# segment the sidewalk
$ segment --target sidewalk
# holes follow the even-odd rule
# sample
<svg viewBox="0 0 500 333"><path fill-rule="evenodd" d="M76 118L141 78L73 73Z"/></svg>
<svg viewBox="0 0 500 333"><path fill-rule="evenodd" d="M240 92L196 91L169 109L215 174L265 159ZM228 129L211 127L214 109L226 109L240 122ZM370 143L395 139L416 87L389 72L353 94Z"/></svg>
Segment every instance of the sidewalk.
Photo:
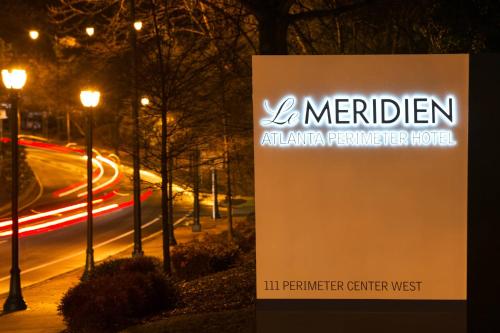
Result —
<svg viewBox="0 0 500 333"><path fill-rule="evenodd" d="M65 328L62 318L57 313L57 306L60 300L69 287L77 283L83 272L83 267L23 289L23 295L25 300L28 305L28 309L24 311L0 315L0 331L3 333L18 332L37 333L54 333L63 331ZM176 239L178 243L183 243L202 237L206 234L214 234L219 233L227 229L227 219L220 219L215 223L208 217L201 217L202 232L193 234L190 226L180 226L176 227L175 232ZM145 255L162 258L162 235L159 233L152 237L143 241L143 248ZM110 258L119 258L130 257L131 243L130 248ZM2 304L7 295L1 295Z"/></svg>

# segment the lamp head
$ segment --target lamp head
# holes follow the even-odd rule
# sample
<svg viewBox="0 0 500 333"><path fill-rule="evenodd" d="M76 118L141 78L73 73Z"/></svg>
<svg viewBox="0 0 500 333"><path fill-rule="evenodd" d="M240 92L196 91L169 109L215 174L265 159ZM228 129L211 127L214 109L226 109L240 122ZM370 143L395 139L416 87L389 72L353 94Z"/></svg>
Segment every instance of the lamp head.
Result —
<svg viewBox="0 0 500 333"><path fill-rule="evenodd" d="M100 92L95 90L82 90L80 94L80 99L83 106L87 108L95 108L99 104L100 96Z"/></svg>
<svg viewBox="0 0 500 333"><path fill-rule="evenodd" d="M149 98L145 97L141 98L141 105L145 106L149 105L150 101Z"/></svg>
<svg viewBox="0 0 500 333"><path fill-rule="evenodd" d="M94 35L95 31L94 27L87 27L85 31L86 31L86 34L90 37L92 37Z"/></svg>
<svg viewBox="0 0 500 333"><path fill-rule="evenodd" d="M133 25L135 30L138 31L140 31L141 30L143 25L142 22L143 21L135 21Z"/></svg>
<svg viewBox="0 0 500 333"><path fill-rule="evenodd" d="M29 33L30 38L33 40L37 40L39 36L39 32L36 30L30 30Z"/></svg>
<svg viewBox="0 0 500 333"><path fill-rule="evenodd" d="M26 82L27 78L27 74L25 70L21 69L13 69L9 70L5 69L1 71L3 83L7 89L10 89L19 90L23 88Z"/></svg>

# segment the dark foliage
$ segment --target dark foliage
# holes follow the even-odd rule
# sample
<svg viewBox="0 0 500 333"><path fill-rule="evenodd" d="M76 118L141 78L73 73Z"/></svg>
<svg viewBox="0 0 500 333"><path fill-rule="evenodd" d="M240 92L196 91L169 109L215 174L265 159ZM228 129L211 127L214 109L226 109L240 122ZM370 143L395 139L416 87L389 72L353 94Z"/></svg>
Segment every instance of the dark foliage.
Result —
<svg viewBox="0 0 500 333"><path fill-rule="evenodd" d="M172 252L172 263L176 277L182 280L190 280L213 273L226 270L234 264L239 254L238 246L234 243L230 243L222 240L221 235L207 235L201 240L195 240L185 244L178 245Z"/></svg>
<svg viewBox="0 0 500 333"><path fill-rule="evenodd" d="M255 249L256 244L255 225L255 216L256 215L252 214L247 217L246 221L237 223L234 230L234 240L238 246L241 251L245 253Z"/></svg>
<svg viewBox="0 0 500 333"><path fill-rule="evenodd" d="M172 315L221 311L244 308L255 303L256 294L255 267L255 252L253 251L242 255L237 266L228 270L209 275L190 281L179 283L178 287L180 294L180 303L178 307L169 314Z"/></svg>
<svg viewBox="0 0 500 333"><path fill-rule="evenodd" d="M25 148L21 146L19 149L19 178L18 178L21 195L26 195L26 192L37 194L39 192L38 188L38 184L35 178L35 176L27 160ZM10 143L0 143L0 155L4 156L0 160L0 183L10 189L12 179L11 168L11 164ZM10 201L11 190L0 191L0 207Z"/></svg>
<svg viewBox="0 0 500 333"><path fill-rule="evenodd" d="M123 274L124 272L141 273L151 272L155 272L160 268L161 263L158 259L151 257L144 257L140 258L135 258L133 259L127 258L111 260L105 262L95 267L95 268L91 273L89 277L91 279L106 276L111 276Z"/></svg>
<svg viewBox="0 0 500 333"><path fill-rule="evenodd" d="M59 310L71 332L114 332L134 323L143 318L165 310L174 308L177 302L178 294L173 284L162 272L158 260L147 257L141 258L112 260L97 266L93 274L68 291L63 297L59 306Z"/></svg>
<svg viewBox="0 0 500 333"><path fill-rule="evenodd" d="M240 221L235 226L235 234L233 246L238 248L238 257L231 268L191 280L177 282L176 286L179 293L179 301L175 309L165 312L158 316L153 317L149 323L129 328L126 332L198 332L202 326L204 332L255 332L255 318L254 307L256 296L255 254L255 216L251 213L245 221ZM204 238L211 243L217 243L221 246L227 246L227 234L223 233ZM191 248L193 244L189 242L186 246Z"/></svg>

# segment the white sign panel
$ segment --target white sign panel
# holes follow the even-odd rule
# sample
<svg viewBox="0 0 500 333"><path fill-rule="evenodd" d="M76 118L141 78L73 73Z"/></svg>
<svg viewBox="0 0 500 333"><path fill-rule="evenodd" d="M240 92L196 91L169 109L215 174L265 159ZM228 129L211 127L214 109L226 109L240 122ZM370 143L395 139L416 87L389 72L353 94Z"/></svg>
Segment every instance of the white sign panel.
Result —
<svg viewBox="0 0 500 333"><path fill-rule="evenodd" d="M397 56L257 56L253 59L254 134L257 241L257 295L259 299L424 299L466 300L467 244L467 131L468 107L468 55L402 55Z"/></svg>

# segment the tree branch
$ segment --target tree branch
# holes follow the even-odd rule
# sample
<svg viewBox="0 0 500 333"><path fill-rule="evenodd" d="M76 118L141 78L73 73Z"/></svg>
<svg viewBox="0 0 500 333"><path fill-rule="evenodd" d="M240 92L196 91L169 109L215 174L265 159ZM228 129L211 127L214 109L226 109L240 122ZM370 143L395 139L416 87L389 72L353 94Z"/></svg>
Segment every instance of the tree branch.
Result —
<svg viewBox="0 0 500 333"><path fill-rule="evenodd" d="M343 6L332 9L307 11L294 14L289 14L287 18L290 23L294 23L298 21L303 21L316 19L326 17L336 17L346 13L354 11L362 8L372 3L376 2L376 0L362 0L353 3L353 4Z"/></svg>

